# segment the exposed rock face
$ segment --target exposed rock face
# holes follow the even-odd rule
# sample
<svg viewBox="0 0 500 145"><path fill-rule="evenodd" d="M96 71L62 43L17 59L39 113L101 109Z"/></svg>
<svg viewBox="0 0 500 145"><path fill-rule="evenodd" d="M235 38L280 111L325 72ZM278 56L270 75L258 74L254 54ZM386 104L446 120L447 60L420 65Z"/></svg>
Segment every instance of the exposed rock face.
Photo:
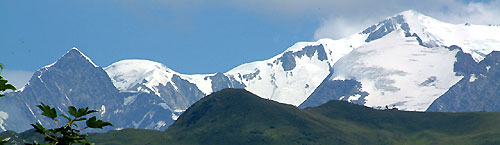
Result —
<svg viewBox="0 0 500 145"><path fill-rule="evenodd" d="M399 15L395 16L390 18L391 19L386 19L383 21L375 25L373 25L361 32L363 34L369 34L365 42L369 42L383 37L388 34L400 28L405 31L406 34L408 34L410 29L408 25L409 24L405 22L403 15Z"/></svg>
<svg viewBox="0 0 500 145"><path fill-rule="evenodd" d="M314 107L319 106L331 100L341 100L350 102L362 105L366 103L364 99L368 94L367 92L361 91L361 83L355 80L329 80L330 77L327 77L321 85L311 94L307 100L302 103L299 107L300 108ZM357 97L355 100L349 98L352 96Z"/></svg>
<svg viewBox="0 0 500 145"><path fill-rule="evenodd" d="M151 106L151 104L158 104L163 102L156 97L147 94L135 93L121 93L117 90L104 70L96 65L77 49L72 49L56 62L37 71L30 80L28 84L21 91L10 93L4 98L0 99L0 110L6 117L2 118L0 123L3 130L23 131L30 128L32 123L39 122L48 127L56 127L55 123L46 117L41 115L41 111L36 106L42 102L57 109L59 113L67 112L68 106L83 107L87 107L100 112L92 114L100 118L113 123L116 128L129 128L134 127L156 129L164 129L173 122L170 110L164 109L160 106ZM150 114L166 114L167 118L161 115L152 116L146 116ZM126 100L130 96L135 96L134 101Z"/></svg>
<svg viewBox="0 0 500 145"><path fill-rule="evenodd" d="M304 56L311 58L313 57L316 52L317 56L317 59L321 61L327 60L328 59L325 50L324 46L321 44L322 45L312 46L308 46L304 47L301 51L294 52L290 51L286 52L280 58L279 57L275 63L277 63L277 61L279 61L283 64L282 65L284 71L288 71L293 70L296 66L296 58L300 58Z"/></svg>
<svg viewBox="0 0 500 145"><path fill-rule="evenodd" d="M500 111L500 70L499 66L500 60L500 52L493 52L486 56L485 59L478 63L475 62L471 56L460 51L457 55L457 61L455 64L455 72L459 75L465 77L457 83L444 94L434 101L427 111L452 112L486 111Z"/></svg>
<svg viewBox="0 0 500 145"><path fill-rule="evenodd" d="M213 92L216 92L226 88L244 88L245 86L245 85L237 81L231 76L227 76L222 73L217 73L213 76L208 76L212 81L212 88ZM194 103L193 101L192 105Z"/></svg>

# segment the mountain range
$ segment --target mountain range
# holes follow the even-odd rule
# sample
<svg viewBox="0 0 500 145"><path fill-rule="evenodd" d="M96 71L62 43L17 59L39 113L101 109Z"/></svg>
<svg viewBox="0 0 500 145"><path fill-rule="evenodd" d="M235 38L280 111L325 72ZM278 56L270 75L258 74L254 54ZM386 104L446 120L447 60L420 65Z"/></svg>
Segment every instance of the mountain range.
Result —
<svg viewBox="0 0 500 145"><path fill-rule="evenodd" d="M500 112L464 112L460 113L438 112L424 112L402 111L394 109L379 110L343 101L333 100L319 106L302 109L292 105L280 103L272 100L262 98L243 89L223 89L199 100L183 113L174 124L165 131L134 129L113 130L106 133L91 133L88 138L92 142L103 145L148 144L263 144L420 144L498 144L500 132ZM11 139L13 144L30 143L35 141L42 142L43 136L35 133L33 129L22 133L16 133L11 131L0 133L0 137Z"/></svg>
<svg viewBox="0 0 500 145"><path fill-rule="evenodd" d="M500 50L500 25L451 24L439 21L414 11L409 10L390 17L360 32L339 40L321 39L315 42L299 42L270 59L243 64L225 73L203 74L184 74L176 72L160 63L147 60L123 60L102 68L76 48L70 50L54 63L39 69L23 88L0 99L0 129L5 130L23 131L32 128L28 125L35 122L50 126L56 125L40 115L41 111L35 107L41 102L56 107L59 112L64 112L68 106L87 107L100 111L99 118L112 122L117 130L125 128L137 128L165 130L186 110L193 104L204 97L225 88L243 88L263 98L303 108L318 106L332 100L341 100L378 109L393 108L410 111L429 111L452 112L475 111L500 111L500 98L498 65L500 57L496 51Z"/></svg>

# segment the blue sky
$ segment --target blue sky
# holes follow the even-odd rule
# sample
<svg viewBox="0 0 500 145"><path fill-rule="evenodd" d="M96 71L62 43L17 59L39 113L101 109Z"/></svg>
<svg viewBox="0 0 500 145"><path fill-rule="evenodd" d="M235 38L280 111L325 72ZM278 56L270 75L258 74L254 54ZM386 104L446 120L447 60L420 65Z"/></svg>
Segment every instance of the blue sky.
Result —
<svg viewBox="0 0 500 145"><path fill-rule="evenodd" d="M410 0L406 1L394 0L369 1L363 0L314 0L310 1L298 0L254 0L250 1L236 0L185 0L181 1L167 0L84 0L53 0L49 1L1 0L0 5L0 61L7 68L2 73L10 80L20 86L26 82L34 71L55 61L73 47L77 47L93 60L98 65L104 67L122 59L146 59L159 62L176 71L187 74L225 72L243 63L267 59L281 52L298 41L312 41L327 37L337 39L356 32L387 17L408 9L413 9L435 18L452 23L463 23L467 22L481 24L500 23L499 0L494 1L432 0Z"/></svg>

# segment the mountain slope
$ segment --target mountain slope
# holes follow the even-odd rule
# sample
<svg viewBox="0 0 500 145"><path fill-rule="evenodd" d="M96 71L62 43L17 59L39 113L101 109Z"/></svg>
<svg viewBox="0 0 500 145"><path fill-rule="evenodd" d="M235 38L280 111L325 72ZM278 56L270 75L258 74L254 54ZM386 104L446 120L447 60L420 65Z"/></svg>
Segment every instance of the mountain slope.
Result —
<svg viewBox="0 0 500 145"><path fill-rule="evenodd" d="M474 64L485 58L487 54L500 49L500 27L496 26L466 25L455 25L442 22L410 10L400 13L366 29L360 33L368 35L366 40L367 44L355 49L335 63L330 76L320 86L301 107L317 106L331 99L349 101L377 108L394 107L405 110L425 111L432 103L436 99L445 93L452 86L463 78L454 68L462 66L455 64L463 64L457 57L457 53L471 54ZM331 93L331 86L343 86L352 91ZM463 49L450 49L451 46L458 46ZM360 85L353 85L344 81L356 83Z"/></svg>
<svg viewBox="0 0 500 145"><path fill-rule="evenodd" d="M6 129L10 129L20 131L30 128L29 124L37 122L50 126L56 126L54 122L41 115L41 111L36 106L41 102L54 107L60 111L65 110L69 106L85 107L87 106L93 109L102 110L102 114L98 117L104 117L111 113L104 110L113 110L118 107L115 102L120 100L118 91L114 86L104 70L96 65L87 57L74 47L53 64L44 67L36 72L25 87L16 92L7 94L7 97L0 99L0 104L17 104L14 106L9 105L7 106L1 105L0 110L7 112L10 117L4 122Z"/></svg>
<svg viewBox="0 0 500 145"><path fill-rule="evenodd" d="M500 110L500 72L499 68L500 58L500 52L492 52L485 57L480 63L474 63L472 57L468 54L460 53L462 54L457 54L457 58L462 59L457 62L464 62L458 65L462 67L455 66L455 71L465 77L457 83L444 94L433 102L427 111L452 112L484 111L496 111Z"/></svg>
<svg viewBox="0 0 500 145"><path fill-rule="evenodd" d="M178 73L159 63L141 60L125 60L108 66L106 70L120 91L130 91L151 92L163 98L171 109L182 111L195 101L204 96L224 88L243 88L262 97L280 102L302 107L317 106L331 99L352 101L372 107L382 107L389 106L407 110L425 111L433 101L443 94L463 77L453 71L456 53L460 51L466 54L470 54L476 63L484 59L486 55L496 50L500 50L500 27L465 24L451 24L445 23L411 10L394 15L360 32L340 40L323 39L313 42L298 42L283 52L270 59L243 64L225 73L190 75ZM316 90L320 85L349 86L353 85L341 83L345 80L351 80L359 83L359 88L352 87L348 89L354 91L335 90ZM447 48L455 45L461 47L461 50L451 50ZM145 65L137 65L140 61L149 63ZM172 82L176 75L180 82ZM130 69L129 65L140 69ZM184 93L183 89L193 91ZM331 94L326 96L317 94ZM187 89L178 86L187 86ZM321 87L324 89L333 87Z"/></svg>
<svg viewBox="0 0 500 145"><path fill-rule="evenodd" d="M105 68L115 85L122 91L132 91L151 92L164 98L172 98L172 93L183 92L178 90L186 89L180 85L188 85L192 86L190 90L203 93L192 93L182 94L175 98L182 98L191 97L190 101L179 101L175 103L170 103L175 109L184 110L200 98L213 92L226 88L245 88L264 97L283 102L298 105L311 93L328 74L330 66L333 63L331 59L332 53L328 48L332 40L322 40L322 41L311 43L302 42L295 45L285 52L265 61L260 61L244 64L226 73L189 75L178 73L157 62L142 60L124 60L113 64ZM176 76L185 82L173 82L172 79ZM347 52L335 52L336 59L340 58L341 54ZM280 98L287 94L295 94L287 98Z"/></svg>
<svg viewBox="0 0 500 145"><path fill-rule="evenodd" d="M127 92L143 92L156 95L166 102L166 106L171 110L184 110L199 99L205 95L199 88L203 88L184 79L176 72L159 63L145 60L124 60L115 63L105 68L107 72L112 79L115 86L120 90Z"/></svg>
<svg viewBox="0 0 500 145"><path fill-rule="evenodd" d="M425 112L409 112L393 110L378 110L358 105L340 101L331 101L318 107L307 108L303 110L291 105L283 104L262 98L242 89L225 89L207 96L194 104L168 129L162 135L156 132L148 133L143 130L114 131L104 134L94 134L89 137L98 144L133 144L137 143L146 144L266 144L499 144L500 125L496 123L500 118L500 112L445 113ZM141 135L142 139L123 141L119 141L124 137Z"/></svg>
<svg viewBox="0 0 500 145"><path fill-rule="evenodd" d="M353 48L363 44L364 35L354 35L348 38L339 40L323 39L316 42L300 42L287 49L285 52L267 60L254 62L241 65L224 74L232 77L246 85L245 89L262 97L284 103L291 104L296 106L301 104L317 87L325 77L329 74L331 66L339 59L346 54L350 52Z"/></svg>
<svg viewBox="0 0 500 145"><path fill-rule="evenodd" d="M29 125L38 122L48 127L56 127L55 123L46 117L41 115L41 111L36 106L42 102L57 109L58 113L66 113L69 106L86 107L100 112L95 114L97 117L107 121L113 122L115 128L133 128L166 129L173 121L173 114L180 115L162 106L163 101L156 96L143 93L119 92L115 87L105 71L100 67L94 64L90 59L74 47L53 64L46 66L36 72L25 87L16 92L6 94L5 98L0 99L0 126L2 130L6 130L23 131L33 127Z"/></svg>
<svg viewBox="0 0 500 145"><path fill-rule="evenodd" d="M335 62L355 48L365 44L366 34L355 34L347 38L338 40L322 39L315 42L298 42L283 52L270 59L243 64L225 73L205 74L188 75L176 72L159 63L145 60L123 60L115 63L105 68L106 71L113 80L113 82L120 91L128 91L152 93L164 98L177 98L171 94L179 92L183 89L180 85L188 84L194 92L202 92L203 94L197 93L189 94L191 93L176 95L180 97L192 97L187 101L179 101L180 103L172 103L168 104L179 110L185 110L191 104L198 99L213 92L226 88L244 88L265 98L288 104L299 105L309 96L329 73L331 68ZM176 76L185 82L180 83L171 81ZM175 104L183 104L178 106Z"/></svg>
<svg viewBox="0 0 500 145"><path fill-rule="evenodd" d="M342 131L337 127L322 125L326 122L317 121L313 114L310 114L290 105L284 105L270 100L262 99L255 95L244 90L230 89L226 89L210 95L204 98L195 104L189 109L168 129L167 134L178 144L198 144L202 142L213 144L255 144L256 142L267 142L273 144L285 144L289 143L306 144L311 144L313 140L326 143L324 136L314 133L317 131L326 133L330 136L332 140L338 140L338 143L357 141L353 138L347 136L358 136L359 132ZM331 122L339 126L348 127L340 122ZM289 130L285 133L279 133L284 130ZM199 138L192 141L192 137ZM218 132L214 134L211 133Z"/></svg>
<svg viewBox="0 0 500 145"><path fill-rule="evenodd" d="M490 88L481 93L485 85L497 86L493 65L499 62L488 54L500 49L500 26L462 25L448 24L412 11L405 11L382 21L358 33L340 40L323 39L313 42L298 42L283 52L270 59L243 64L225 73L187 75L176 72L159 63L145 60L124 60L114 63L103 70L77 49L72 49L58 61L37 71L25 88L20 91L8 94L8 99L0 99L0 129L5 130L12 129L20 131L30 128L29 124L39 120L45 122L44 117L40 117L38 110L35 106L41 101L57 107L59 111L64 111L68 105L87 106L103 112L100 117L113 121L117 128L131 128L166 129L183 112L195 102L207 95L225 88L243 88L263 98L304 108L314 106L318 106L331 100L342 100L377 108L397 108L405 110L426 111L434 102L444 111L461 111L456 108L469 107L466 109L495 111L497 104L487 102L496 102L497 91ZM492 72L475 72L491 66ZM461 59L465 55L470 55L470 59ZM488 60L486 65L482 60Z"/></svg>

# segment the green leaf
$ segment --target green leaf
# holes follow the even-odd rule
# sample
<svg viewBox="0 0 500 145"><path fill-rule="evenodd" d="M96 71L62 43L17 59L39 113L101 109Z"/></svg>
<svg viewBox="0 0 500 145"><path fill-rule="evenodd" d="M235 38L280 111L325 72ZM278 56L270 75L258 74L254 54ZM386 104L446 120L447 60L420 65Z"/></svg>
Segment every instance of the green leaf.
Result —
<svg viewBox="0 0 500 145"><path fill-rule="evenodd" d="M6 91L7 90L13 90L13 91L17 89L12 85L10 84L6 84L9 82L6 80L5 81L1 75L0 78L0 93ZM2 97L5 95L1 94L0 95L0 97Z"/></svg>
<svg viewBox="0 0 500 145"><path fill-rule="evenodd" d="M75 118L71 119L68 115L62 114L58 114L67 119L68 123L60 127L51 129L45 129L40 123L32 124L35 129L35 131L41 134L45 135L45 140L50 144L83 144L88 145L92 144L87 139L87 135L83 134L80 134L81 132L76 121L82 121L86 120L87 127L81 129L92 128L98 128L102 129L106 126L112 126L111 122L105 122L101 120L97 120L95 116L87 120L85 116L98 111L91 110L87 107L78 109L73 106L68 106L69 114ZM42 115L46 116L56 121L57 116L55 108L51 108L51 107L42 103L36 106L43 111ZM76 125L76 128L72 127Z"/></svg>
<svg viewBox="0 0 500 145"><path fill-rule="evenodd" d="M8 142L8 140L3 140L0 136L0 145L6 145Z"/></svg>
<svg viewBox="0 0 500 145"><path fill-rule="evenodd" d="M17 89L13 86L14 85L8 84L8 81L4 79L1 75L1 72L0 75L0 93L1 93L7 90L13 90L13 91ZM4 64L0 63L0 71L4 69L3 65ZM0 94L0 97L2 97L6 95Z"/></svg>
<svg viewBox="0 0 500 145"><path fill-rule="evenodd" d="M47 117L57 121L57 119L54 119L57 117L57 113L55 109L56 108L51 108L50 106L46 105L43 103L40 104L42 105L38 105L36 106L42 110L42 115L46 116Z"/></svg>
<svg viewBox="0 0 500 145"><path fill-rule="evenodd" d="M103 129L103 127L108 126L114 126L109 122L105 122L101 120L97 120L95 116L86 121L86 123L87 127L92 128L98 128Z"/></svg>
<svg viewBox="0 0 500 145"><path fill-rule="evenodd" d="M76 108L77 107L71 106L68 107L69 111L67 112L71 113L69 114L75 117L78 116L78 112Z"/></svg>
<svg viewBox="0 0 500 145"><path fill-rule="evenodd" d="M99 111L93 110L89 110L89 108L88 107L84 108L79 108L77 111L76 107L72 106L71 106L69 107L68 107L70 115L74 116L75 118L79 118L92 113L97 112Z"/></svg>
<svg viewBox="0 0 500 145"><path fill-rule="evenodd" d="M48 131L39 123L36 123L36 126L35 124L31 124L31 126L33 126L35 130L35 132L42 134L44 134Z"/></svg>
<svg viewBox="0 0 500 145"><path fill-rule="evenodd" d="M72 120L71 118L63 114L61 114L59 115L67 119L68 121L68 122Z"/></svg>
<svg viewBox="0 0 500 145"><path fill-rule="evenodd" d="M87 120L87 118L79 118L74 120L76 123L76 121L80 121Z"/></svg>

